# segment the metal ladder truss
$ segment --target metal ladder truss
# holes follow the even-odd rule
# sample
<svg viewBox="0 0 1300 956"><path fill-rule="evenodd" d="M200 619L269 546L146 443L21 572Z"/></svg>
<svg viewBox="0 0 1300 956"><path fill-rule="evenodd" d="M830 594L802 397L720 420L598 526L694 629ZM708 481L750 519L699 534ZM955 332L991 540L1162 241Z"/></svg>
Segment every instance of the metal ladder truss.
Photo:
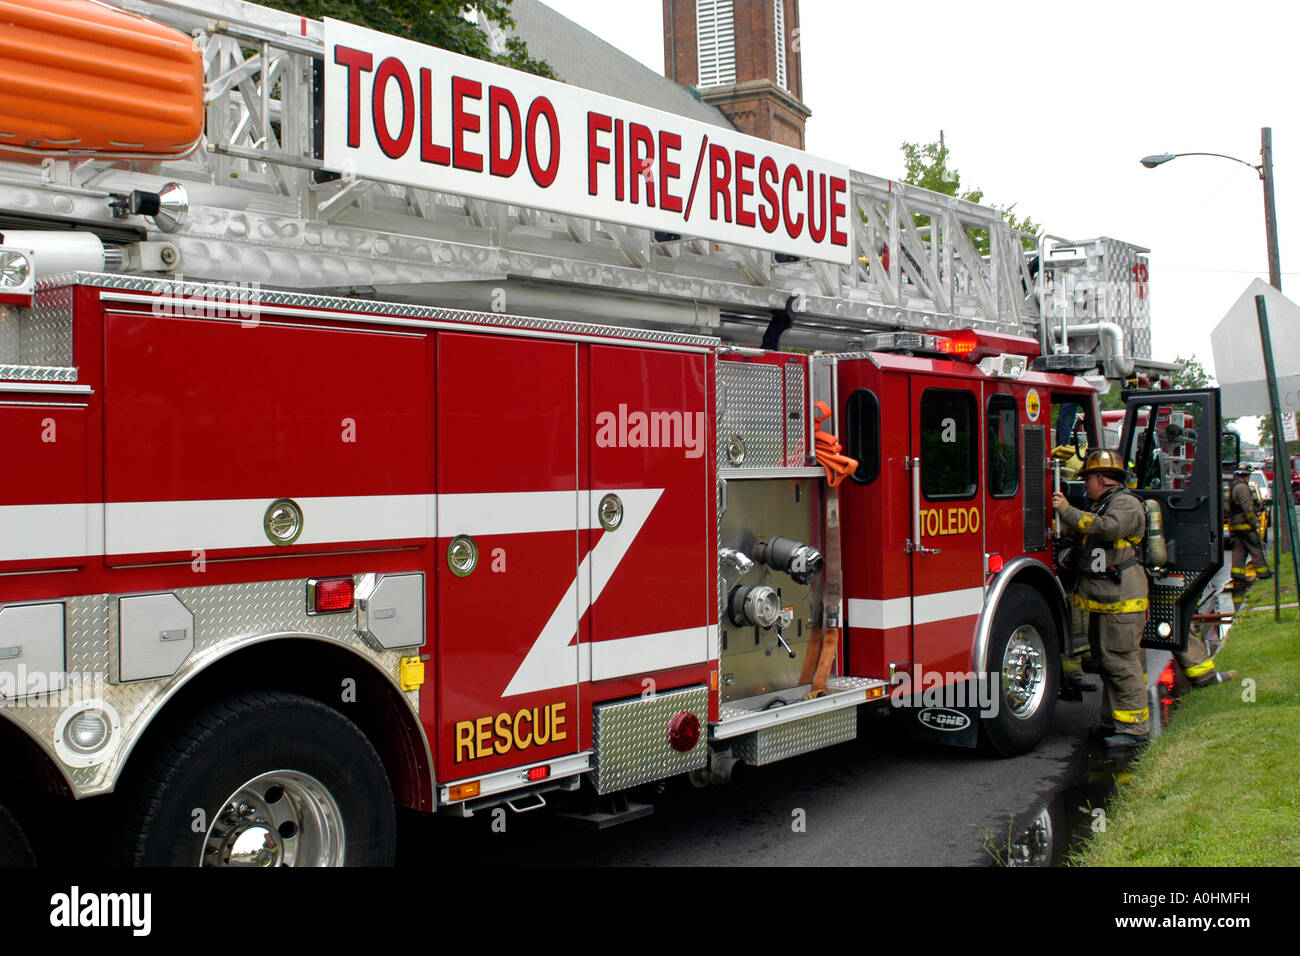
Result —
<svg viewBox="0 0 1300 956"><path fill-rule="evenodd" d="M1011 230L997 210L856 171L850 175L857 263L845 266L687 237L656 237L653 231L366 179L345 180L324 171L315 143L324 108L316 89L323 56L323 23L239 0L112 0L117 5L193 35L206 63L206 134L200 148L184 160L163 162L77 158L0 164L0 208L112 229L111 196L179 181L190 194L191 214L175 233L152 235L175 243L185 278L330 292L487 310L500 287L535 293L534 311L544 313L548 303L571 314L585 296L609 319L618 301L631 307L632 323L715 330L728 321L756 326L788 307L799 330L839 342L868 330L972 327L1039 336L1041 306L1029 261L1042 253L1037 238ZM987 255L977 250L977 237L986 237Z"/></svg>

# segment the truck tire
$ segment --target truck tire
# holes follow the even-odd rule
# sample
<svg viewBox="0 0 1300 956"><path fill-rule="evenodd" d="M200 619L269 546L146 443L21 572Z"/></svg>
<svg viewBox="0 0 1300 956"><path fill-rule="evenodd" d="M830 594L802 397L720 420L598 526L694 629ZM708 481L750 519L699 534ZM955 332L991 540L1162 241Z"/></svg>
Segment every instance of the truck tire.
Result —
<svg viewBox="0 0 1300 956"><path fill-rule="evenodd" d="M370 742L350 720L316 700L281 692L251 692L227 698L194 714L183 729L154 752L128 788L122 851L126 863L144 866L381 866L393 863L396 830L394 801L385 768Z"/></svg>
<svg viewBox="0 0 1300 956"><path fill-rule="evenodd" d="M36 859L22 829L17 821L5 806L0 805L0 868L36 866Z"/></svg>
<svg viewBox="0 0 1300 956"><path fill-rule="evenodd" d="M995 612L988 653L987 673L996 683L996 714L981 718L981 737L989 750L1004 756L1016 755L1032 749L1050 726L1059 691L1060 669L1058 634L1050 608L1039 592L1024 584L1013 584L1005 592Z"/></svg>

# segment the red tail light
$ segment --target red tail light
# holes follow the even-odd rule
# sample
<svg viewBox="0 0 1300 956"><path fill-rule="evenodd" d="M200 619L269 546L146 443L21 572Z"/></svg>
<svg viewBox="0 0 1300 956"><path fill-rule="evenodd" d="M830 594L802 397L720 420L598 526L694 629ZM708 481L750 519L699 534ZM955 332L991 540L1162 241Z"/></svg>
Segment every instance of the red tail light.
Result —
<svg viewBox="0 0 1300 956"><path fill-rule="evenodd" d="M668 740L671 747L676 750L683 753L691 751L696 745L700 738L700 721L694 713L687 711L682 711L673 716L669 723L668 730Z"/></svg>
<svg viewBox="0 0 1300 956"><path fill-rule="evenodd" d="M1157 682L1164 687L1167 692L1171 692L1174 687L1176 679L1173 662L1171 661L1166 667Z"/></svg>
<svg viewBox="0 0 1300 956"><path fill-rule="evenodd" d="M353 579L349 577L325 579L313 579L308 582L308 609L310 613L317 614L345 612L353 608L355 596Z"/></svg>
<svg viewBox="0 0 1300 956"><path fill-rule="evenodd" d="M528 770L526 776L529 781L535 781L544 779L550 776L550 768L548 764L543 766L535 767Z"/></svg>

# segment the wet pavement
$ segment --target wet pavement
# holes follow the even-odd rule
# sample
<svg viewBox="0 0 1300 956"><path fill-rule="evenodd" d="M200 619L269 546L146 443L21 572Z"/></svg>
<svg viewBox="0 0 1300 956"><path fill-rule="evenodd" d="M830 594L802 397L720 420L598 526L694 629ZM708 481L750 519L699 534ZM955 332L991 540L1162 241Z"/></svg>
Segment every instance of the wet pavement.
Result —
<svg viewBox="0 0 1300 956"><path fill-rule="evenodd" d="M1064 865L1072 851L1080 848L1096 832L1104 830L1107 823L1107 806L1140 754L1109 756L1095 739L1084 737L1072 755L1067 769L1055 782L1050 792L1034 801L1027 810L1014 815L1009 822L1006 839L990 847L990 864L1020 867L1048 867ZM1217 652L1231 628L1231 614L1238 610L1247 591L1225 592L1221 590L1229 576L1226 566L1210 585L1214 595L1201 604L1197 614L1205 619L1193 626L1200 627L1211 655ZM1176 716L1177 703L1188 687L1180 673L1176 682L1161 678L1172 658L1171 652L1147 650L1148 681L1151 692L1153 734L1158 735Z"/></svg>

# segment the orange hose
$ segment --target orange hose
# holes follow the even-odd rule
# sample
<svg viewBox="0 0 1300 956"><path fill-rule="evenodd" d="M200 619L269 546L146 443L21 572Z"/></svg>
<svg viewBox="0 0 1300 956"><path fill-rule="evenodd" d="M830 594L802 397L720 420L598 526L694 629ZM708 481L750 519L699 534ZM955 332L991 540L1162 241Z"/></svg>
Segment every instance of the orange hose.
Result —
<svg viewBox="0 0 1300 956"><path fill-rule="evenodd" d="M858 461L840 453L844 448L836 436L819 428L814 432L815 442L814 450L816 459L826 471L828 486L835 489L847 475L856 471L859 465ZM814 405L816 423L818 424L830 418L831 410L825 402L817 401Z"/></svg>

